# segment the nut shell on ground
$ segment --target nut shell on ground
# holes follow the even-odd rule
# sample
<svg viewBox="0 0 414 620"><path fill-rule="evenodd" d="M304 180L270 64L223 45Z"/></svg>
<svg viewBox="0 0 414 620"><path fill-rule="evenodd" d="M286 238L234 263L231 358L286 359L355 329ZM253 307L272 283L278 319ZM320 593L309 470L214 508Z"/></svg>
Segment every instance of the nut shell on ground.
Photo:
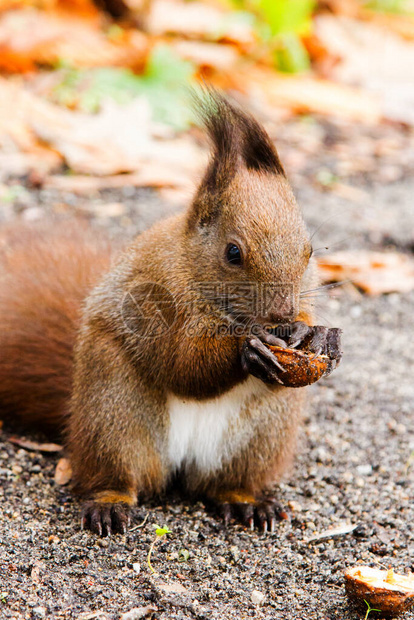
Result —
<svg viewBox="0 0 414 620"><path fill-rule="evenodd" d="M366 609L366 601L371 607L381 611L385 615L389 617L395 616L409 609L414 603L414 575L407 576L403 575L395 574L393 570L382 570L373 568L366 566L358 566L348 569L345 573L345 588L348 595L355 603Z"/></svg>

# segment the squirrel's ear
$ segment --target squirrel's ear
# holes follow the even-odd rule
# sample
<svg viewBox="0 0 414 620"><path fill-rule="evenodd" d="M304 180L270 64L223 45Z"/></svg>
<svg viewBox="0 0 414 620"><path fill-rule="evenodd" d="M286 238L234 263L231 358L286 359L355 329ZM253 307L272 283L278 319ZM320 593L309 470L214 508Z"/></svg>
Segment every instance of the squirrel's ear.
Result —
<svg viewBox="0 0 414 620"><path fill-rule="evenodd" d="M264 128L250 115L238 108L235 104L231 103L220 93L211 88L204 89L201 95L194 94L195 109L207 132L212 145L210 160L205 174L193 202L191 220L196 219L200 224L204 225L212 221L216 216L220 207L220 196L228 186L238 169L243 167L249 170L285 175L283 168L275 148Z"/></svg>

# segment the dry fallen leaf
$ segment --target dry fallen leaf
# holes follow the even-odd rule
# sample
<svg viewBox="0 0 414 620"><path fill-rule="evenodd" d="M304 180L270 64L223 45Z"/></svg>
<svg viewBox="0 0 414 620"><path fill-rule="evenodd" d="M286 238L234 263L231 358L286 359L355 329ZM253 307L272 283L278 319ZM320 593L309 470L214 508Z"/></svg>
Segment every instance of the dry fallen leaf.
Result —
<svg viewBox="0 0 414 620"><path fill-rule="evenodd" d="M350 281L357 287L369 295L377 295L394 292L406 293L414 290L414 260L404 254L395 252L377 252L366 250L352 250L333 253L318 260L319 271L323 282L335 282Z"/></svg>
<svg viewBox="0 0 414 620"><path fill-rule="evenodd" d="M412 77L412 68L414 64L414 45L389 30L385 25L338 16L322 15L315 18L314 27L316 36L331 55L339 59L331 68L330 77L347 84L360 87L377 98L382 116L391 120L414 125L414 81Z"/></svg>
<svg viewBox="0 0 414 620"><path fill-rule="evenodd" d="M312 542L316 542L321 540L330 539L341 537L349 534L353 532L359 525L348 524L344 524L333 528L328 529L316 534L313 536L307 539L308 543Z"/></svg>
<svg viewBox="0 0 414 620"><path fill-rule="evenodd" d="M51 188L74 193L79 195L88 194L104 189L117 189L127 187L144 187L167 188L177 189L190 195L194 185L194 175L189 171L185 171L178 166L175 168L169 165L154 162L144 162L140 167L139 171L127 174L121 174L102 177L83 175L52 175L43 179L42 186L46 188Z"/></svg>
<svg viewBox="0 0 414 620"><path fill-rule="evenodd" d="M139 30L123 31L119 38L112 40L101 30L99 19L87 19L68 14L62 15L34 9L9 11L0 15L0 70L12 72L25 72L35 70L38 65L54 65L62 58L71 65L79 67L126 66L136 66L141 64L148 51L147 38Z"/></svg>
<svg viewBox="0 0 414 620"><path fill-rule="evenodd" d="M50 452L59 452L63 450L63 446L55 443L40 443L35 441L24 439L17 437L13 436L9 438L10 442L22 448L33 451Z"/></svg>
<svg viewBox="0 0 414 620"><path fill-rule="evenodd" d="M227 13L219 8L199 1L185 2L178 0L152 0L149 13L146 20L146 26L149 32L156 35L172 33L181 35L185 37L212 40L226 40L244 45L253 43L255 38L252 26L244 21L235 20L231 13Z"/></svg>
<svg viewBox="0 0 414 620"><path fill-rule="evenodd" d="M71 479L72 475L72 471L69 459L65 458L61 458L57 463L54 476L54 480L57 485L63 486L69 483Z"/></svg>
<svg viewBox="0 0 414 620"><path fill-rule="evenodd" d="M157 130L151 119L151 112L147 99L137 98L127 104L121 105L111 101L105 103L99 113L93 115L56 108L54 118L48 119L41 114L30 117L30 124L34 132L41 141L48 144L62 155L69 166L74 172L101 175L110 175L138 170L143 162L157 162L161 167L167 165L174 169L197 170L200 163L200 152L191 138L184 136L166 140L153 138Z"/></svg>
<svg viewBox="0 0 414 620"><path fill-rule="evenodd" d="M278 74L270 69L250 66L244 74L240 72L233 77L234 84L243 92L251 92L257 97L258 91L267 105L274 107L287 107L297 113L317 113L335 116L365 123L377 123L381 118L381 109L375 95L367 93L359 89L317 78L302 75L290 76Z"/></svg>
<svg viewBox="0 0 414 620"><path fill-rule="evenodd" d="M192 62L201 68L208 67L218 70L230 70L233 68L240 56L236 47L229 45L215 43L183 40L180 40L172 44L173 49L184 59Z"/></svg>

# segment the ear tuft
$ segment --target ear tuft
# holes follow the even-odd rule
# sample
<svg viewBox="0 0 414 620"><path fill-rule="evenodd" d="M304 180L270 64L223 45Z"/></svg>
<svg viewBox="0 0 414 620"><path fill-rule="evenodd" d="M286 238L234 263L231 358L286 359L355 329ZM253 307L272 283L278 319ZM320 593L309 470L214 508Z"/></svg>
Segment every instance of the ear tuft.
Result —
<svg viewBox="0 0 414 620"><path fill-rule="evenodd" d="M285 175L283 168L275 148L264 128L249 114L243 111L235 104L231 102L215 89L209 87L202 90L200 95L194 94L195 109L209 136L212 144L212 157L203 183L207 189L215 189L225 188L233 177L240 163L244 164L247 169Z"/></svg>

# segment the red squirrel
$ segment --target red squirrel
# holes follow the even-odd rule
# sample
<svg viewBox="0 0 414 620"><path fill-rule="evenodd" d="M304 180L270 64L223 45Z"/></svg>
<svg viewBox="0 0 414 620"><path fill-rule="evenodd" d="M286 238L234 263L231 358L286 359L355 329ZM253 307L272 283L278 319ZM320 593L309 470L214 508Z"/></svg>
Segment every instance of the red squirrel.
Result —
<svg viewBox="0 0 414 620"><path fill-rule="evenodd" d="M306 340L310 351L326 354L340 362L340 331L313 325L312 307L306 292L318 285L309 235L273 143L259 122L218 93L209 92L198 105L212 145L210 162L188 209L160 222L140 235L114 259L109 243L96 237L95 232L69 227L38 231L11 226L0 231L0 411L42 428L62 432L73 470L73 490L83 499L82 524L100 535L126 531L130 509L139 498L159 493L178 475L191 495L207 497L218 504L226 523L237 514L247 526L274 530L278 506L268 491L291 462L306 390L285 387L279 378L280 366L265 344L299 347Z"/></svg>

